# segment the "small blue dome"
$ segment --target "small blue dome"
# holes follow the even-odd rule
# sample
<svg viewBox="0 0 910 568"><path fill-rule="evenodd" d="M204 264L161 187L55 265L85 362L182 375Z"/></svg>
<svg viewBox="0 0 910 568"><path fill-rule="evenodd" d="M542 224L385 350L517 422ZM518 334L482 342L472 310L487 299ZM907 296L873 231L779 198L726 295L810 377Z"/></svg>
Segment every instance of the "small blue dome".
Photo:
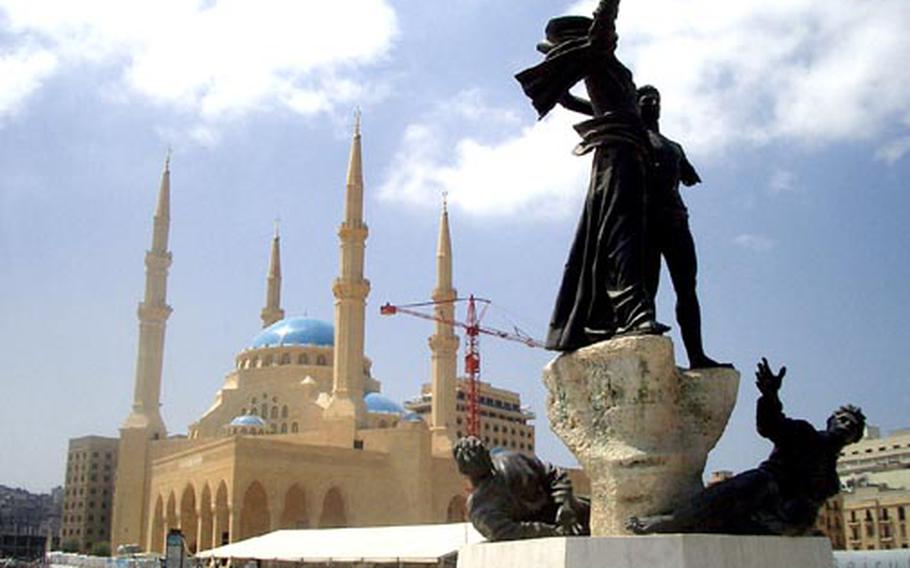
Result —
<svg viewBox="0 0 910 568"><path fill-rule="evenodd" d="M266 425L265 421L257 415L243 415L235 418L231 421L230 426L262 427Z"/></svg>
<svg viewBox="0 0 910 568"><path fill-rule="evenodd" d="M332 346L334 341L334 329L332 323L314 319L297 317L283 319L262 330L253 340L251 348L273 347L289 345L305 345Z"/></svg>
<svg viewBox="0 0 910 568"><path fill-rule="evenodd" d="M399 404L388 398L378 393L373 392L364 396L364 400L368 412L375 413L405 415L405 410Z"/></svg>

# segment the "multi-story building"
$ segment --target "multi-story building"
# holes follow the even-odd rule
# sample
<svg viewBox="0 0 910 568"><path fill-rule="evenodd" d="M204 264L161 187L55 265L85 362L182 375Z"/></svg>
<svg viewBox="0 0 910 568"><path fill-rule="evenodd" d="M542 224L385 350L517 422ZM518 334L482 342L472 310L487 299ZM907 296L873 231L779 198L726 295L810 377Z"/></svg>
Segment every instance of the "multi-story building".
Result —
<svg viewBox="0 0 910 568"><path fill-rule="evenodd" d="M500 448L533 455L535 448L535 430L532 422L536 415L521 405L520 395L515 392L495 387L479 380L476 385L480 428L480 437L490 449ZM455 422L457 430L456 434L459 438L467 435L469 382L464 378L459 378L456 388L456 409ZM432 407L432 390L430 384L423 384L420 396L404 403L407 409L419 415L429 415Z"/></svg>
<svg viewBox="0 0 910 568"><path fill-rule="evenodd" d="M117 466L118 439L95 436L86 436L69 440L60 537L62 543L75 544L81 552L89 552L97 543L109 543L111 538L111 516L115 474Z"/></svg>
<svg viewBox="0 0 910 568"><path fill-rule="evenodd" d="M843 484L848 487L854 484L884 484L890 487L910 489L910 429L900 429L883 438L878 428L870 426L862 440L844 448L838 461L838 473Z"/></svg>
<svg viewBox="0 0 910 568"><path fill-rule="evenodd" d="M910 512L910 491L903 489L894 489L878 485L864 485L854 487L843 495L844 548L850 550L878 550L910 547L907 530L907 517Z"/></svg>
<svg viewBox="0 0 910 568"><path fill-rule="evenodd" d="M42 556L46 546L54 547L57 543L56 536L59 530L60 510L60 502L54 498L60 488L56 488L51 494L35 494L23 489L15 489L0 485L0 557L29 560Z"/></svg>
<svg viewBox="0 0 910 568"><path fill-rule="evenodd" d="M839 457L837 468L843 489L841 493L826 502L819 514L816 527L829 537L834 549L859 550L872 550L910 547L907 535L906 518L910 511L910 429L902 429L883 437L877 427L869 426L861 440L844 448Z"/></svg>

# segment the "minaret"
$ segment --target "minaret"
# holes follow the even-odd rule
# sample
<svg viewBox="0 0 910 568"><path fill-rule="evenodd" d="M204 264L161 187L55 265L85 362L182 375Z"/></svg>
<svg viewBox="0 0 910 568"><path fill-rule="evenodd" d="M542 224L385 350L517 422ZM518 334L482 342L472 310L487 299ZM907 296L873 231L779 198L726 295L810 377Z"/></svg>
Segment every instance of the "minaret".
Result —
<svg viewBox="0 0 910 568"><path fill-rule="evenodd" d="M285 314L284 310L280 306L281 283L280 248L280 239L277 221L276 223L275 232L272 242L270 261L267 276L267 282L266 303L261 312L261 317L264 328L284 318Z"/></svg>
<svg viewBox="0 0 910 568"><path fill-rule="evenodd" d="M428 339L431 352L431 387L432 391L431 428L433 439L433 452L449 455L456 435L456 417L457 353L459 341L450 322L454 321L454 301L457 295L453 286L452 253L447 208L444 196L440 221L436 261L436 270L437 282L431 298L436 302L435 315L437 319L434 335Z"/></svg>
<svg viewBox="0 0 910 568"><path fill-rule="evenodd" d="M165 330L165 324L172 310L166 303L167 276L172 260L168 247L170 212L170 178L168 153L162 176L154 222L151 248L145 255L146 274L145 295L138 308L139 340L132 410L121 428L116 479L113 504L111 541L114 548L122 544L138 544L148 546L145 528L151 441L165 438L167 432L159 410Z"/></svg>
<svg viewBox="0 0 910 568"><path fill-rule="evenodd" d="M146 274L145 295L138 308L139 330L139 340L132 411L124 424L125 428L147 428L150 439L164 438L166 431L159 411L165 328L166 322L172 310L166 303L166 294L168 270L172 261L172 256L168 249L170 213L170 176L168 155L162 176L154 222L151 248L145 255Z"/></svg>
<svg viewBox="0 0 910 568"><path fill-rule="evenodd" d="M363 399L364 391L364 335L365 305L371 284L364 277L364 253L368 229L363 220L363 182L361 148L360 115L359 110L356 115L348 168L344 219L338 231L340 242L340 273L333 285L335 304L334 367L332 399L325 413L330 418L352 418L357 426L364 424L366 411Z"/></svg>

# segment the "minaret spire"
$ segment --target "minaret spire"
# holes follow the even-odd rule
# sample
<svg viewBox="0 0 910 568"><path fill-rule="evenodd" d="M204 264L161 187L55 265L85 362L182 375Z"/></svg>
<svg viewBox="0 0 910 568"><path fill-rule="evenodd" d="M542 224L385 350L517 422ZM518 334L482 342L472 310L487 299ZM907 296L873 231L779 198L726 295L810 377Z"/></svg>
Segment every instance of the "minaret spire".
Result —
<svg viewBox="0 0 910 568"><path fill-rule="evenodd" d="M364 336L365 304L371 285L364 276L365 241L368 235L367 225L363 221L363 180L361 146L360 116L359 109L356 114L347 175L345 208L344 219L338 231L340 243L340 273L333 285L333 293L335 297L335 325L333 390L331 403L326 411L329 418L352 418L357 425L364 424L366 413L363 397L364 393Z"/></svg>
<svg viewBox="0 0 910 568"><path fill-rule="evenodd" d="M280 306L281 286L280 243L280 239L278 221L276 220L274 236L272 240L270 260L267 276L267 283L266 302L265 306L261 312L261 316L263 327L267 327L272 324L284 318L285 312Z"/></svg>
<svg viewBox="0 0 910 568"><path fill-rule="evenodd" d="M164 437L166 431L159 409L165 330L166 322L172 310L166 303L167 277L172 258L168 248L170 213L170 151L164 165L153 223L152 245L145 258L146 278L144 298L138 307L139 329L139 341L135 381L133 409L124 427L146 427L150 438Z"/></svg>
<svg viewBox="0 0 910 568"><path fill-rule="evenodd" d="M434 453L444 453L448 455L451 451L451 444L456 435L456 417L457 353L459 341L450 322L454 320L454 301L458 295L453 286L452 253L446 198L444 193L439 226L436 261L436 286L431 296L436 305L435 310L436 322L434 335L428 339L431 352L431 387L432 391L431 414L431 426Z"/></svg>

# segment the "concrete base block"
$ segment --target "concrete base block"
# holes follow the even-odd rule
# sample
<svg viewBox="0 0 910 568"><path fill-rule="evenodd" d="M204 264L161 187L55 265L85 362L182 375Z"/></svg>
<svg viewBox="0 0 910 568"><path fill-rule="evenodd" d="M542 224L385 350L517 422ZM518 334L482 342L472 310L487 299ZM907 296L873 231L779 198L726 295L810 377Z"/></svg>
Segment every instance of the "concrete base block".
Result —
<svg viewBox="0 0 910 568"><path fill-rule="evenodd" d="M459 550L457 568L832 568L833 558L829 540L822 537L781 537L686 534L625 537L560 537L469 545Z"/></svg>

